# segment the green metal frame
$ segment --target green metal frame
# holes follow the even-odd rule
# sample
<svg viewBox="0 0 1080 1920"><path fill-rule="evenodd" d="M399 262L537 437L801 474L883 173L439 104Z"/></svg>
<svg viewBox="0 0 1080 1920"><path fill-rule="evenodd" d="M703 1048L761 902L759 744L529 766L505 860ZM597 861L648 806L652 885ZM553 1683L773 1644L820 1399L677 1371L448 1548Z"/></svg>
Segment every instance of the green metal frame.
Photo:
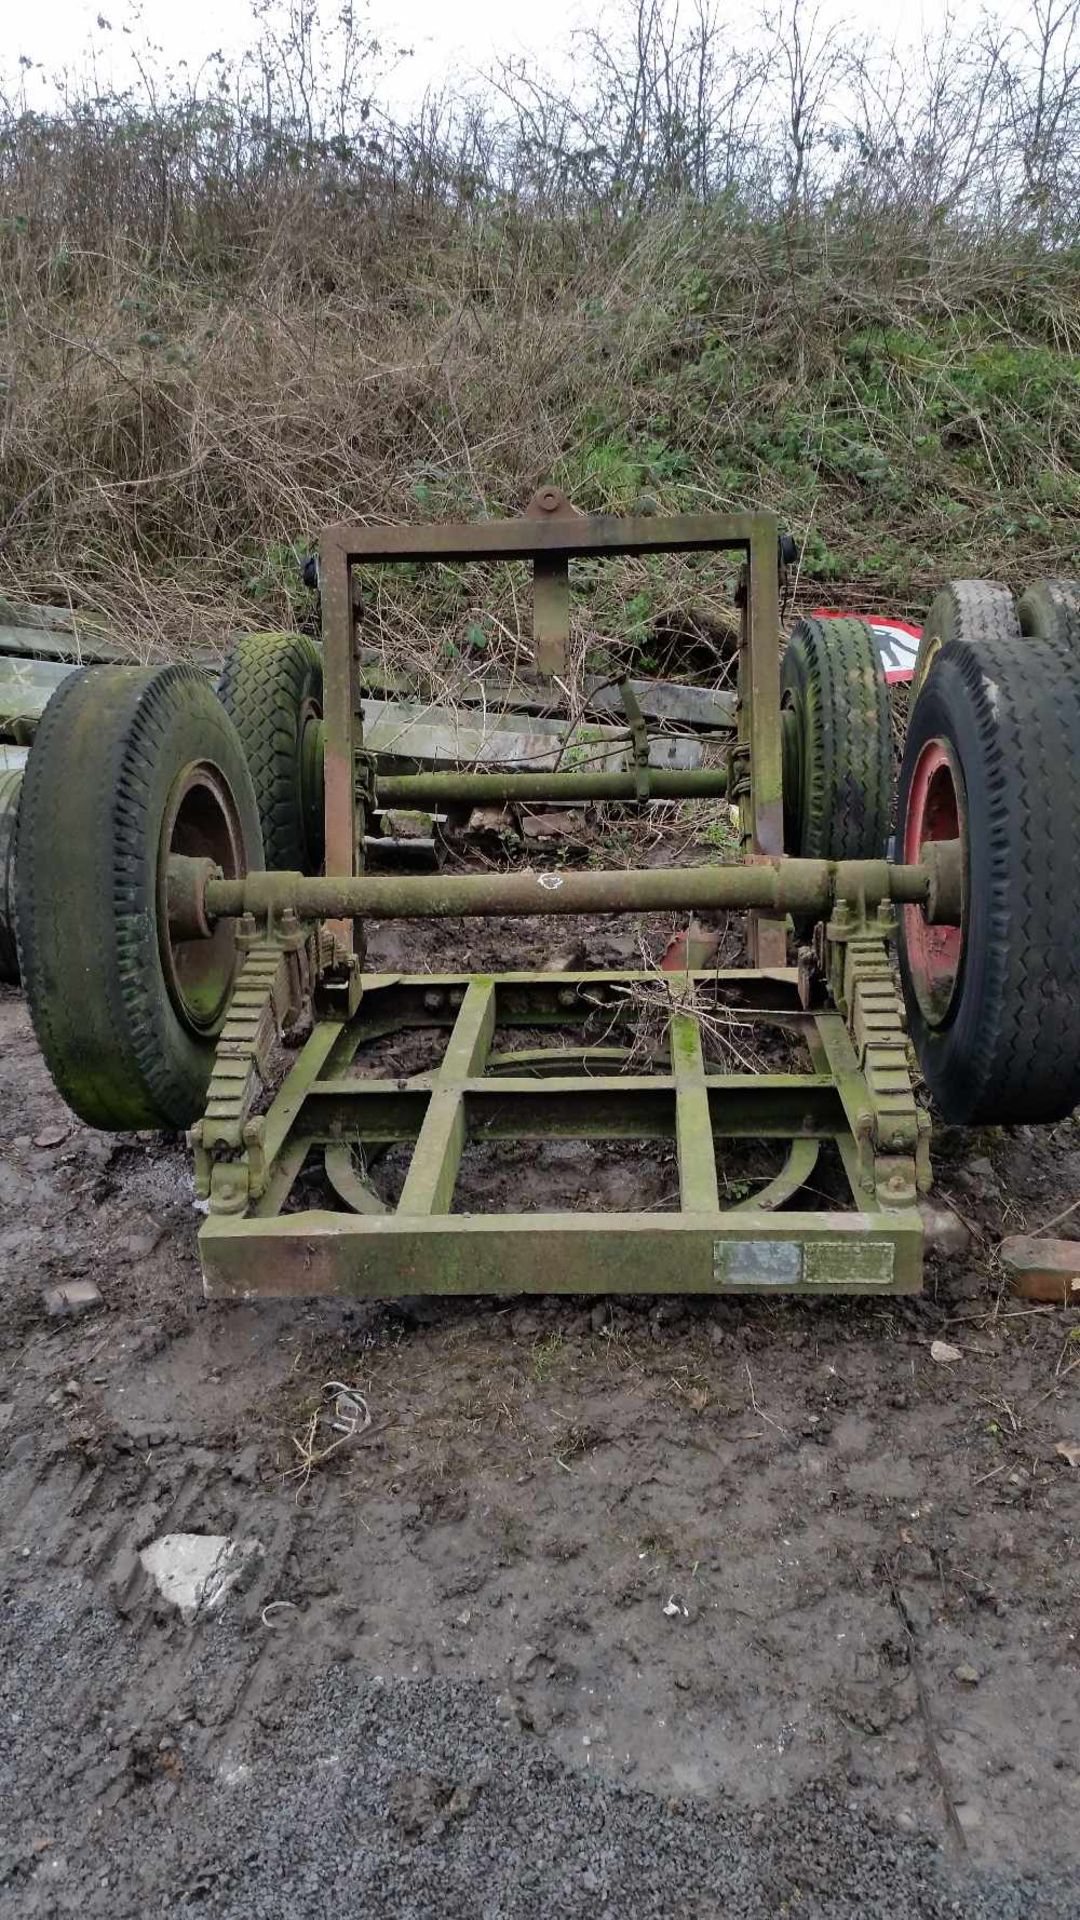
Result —
<svg viewBox="0 0 1080 1920"><path fill-rule="evenodd" d="M911 1292L921 1283L921 1220L915 1207L884 1205L860 1156L861 1094L839 1015L800 1007L796 972L732 971L673 976L663 1068L647 1072L596 1072L592 1047L500 1053L495 1040L507 1031L600 1022L608 1035L634 1020L634 988L658 979L643 973L365 976L359 1010L349 1021L318 1024L260 1124L265 1183L242 1213L212 1212L200 1234L206 1290L213 1297L339 1293L382 1297L426 1292L751 1291ZM678 1212L470 1214L452 1211L466 1144L562 1139L674 1141L679 1183ZM703 1057L700 1020L748 999L758 1002L757 1019L781 1025L806 1044L809 1071L750 1074L715 1071ZM719 1196L724 1141L776 1138L790 1143L784 1166L755 1197L724 1207ZM355 1072L371 1042L414 1028L441 1029L446 1043L438 1068L403 1081ZM847 1181L849 1206L832 1211L783 1211L811 1174L822 1142L835 1141ZM385 1210L354 1164L382 1148L403 1144L412 1150L397 1206ZM335 1190L344 1167L345 1207L285 1211L301 1170L322 1155Z"/></svg>
<svg viewBox="0 0 1080 1920"><path fill-rule="evenodd" d="M616 520L583 518L553 489L542 489L524 519L459 527L332 528L319 548L324 630L326 878L257 874L240 883L200 877L208 915L237 915L244 963L220 1043L204 1119L193 1129L198 1190L210 1203L199 1241L208 1295L638 1291L911 1293L922 1283L922 1225L916 1195L929 1185L928 1124L916 1106L889 953L894 899L926 900L930 877L922 868L783 860L777 525L769 514ZM367 878L360 871L372 772L362 749L353 570L365 562L524 559L533 561L535 650L541 671L562 669L568 629L569 563L573 556L670 551L732 551L743 558L737 732L723 780L739 808L746 866L674 873ZM750 912L750 966L716 972L389 976L363 972L362 915L640 910L658 904L741 905ZM462 1155L488 1142L555 1139L673 1141L680 1201L673 1212L476 1214L459 1209ZM802 1042L806 1072L730 1073L710 1064L702 1036L733 1007L740 1021L777 1022ZM721 1203L725 1142L753 1138L787 1141L785 1164L757 1195L728 1208ZM372 1073L377 1042L422 1027L445 1039L437 1069L403 1079ZM797 1206L824 1142L836 1143L848 1204ZM398 1203L389 1207L364 1176L367 1157L389 1146L409 1151ZM277 1091L271 1084L276 1037L313 1004L315 1027ZM788 966L785 912L800 904L822 915L814 952ZM625 1045L645 991L663 1027L645 1067ZM336 1203L296 1206L297 1181L315 1157ZM559 1029L551 1048L507 1049L501 1041L513 1029Z"/></svg>

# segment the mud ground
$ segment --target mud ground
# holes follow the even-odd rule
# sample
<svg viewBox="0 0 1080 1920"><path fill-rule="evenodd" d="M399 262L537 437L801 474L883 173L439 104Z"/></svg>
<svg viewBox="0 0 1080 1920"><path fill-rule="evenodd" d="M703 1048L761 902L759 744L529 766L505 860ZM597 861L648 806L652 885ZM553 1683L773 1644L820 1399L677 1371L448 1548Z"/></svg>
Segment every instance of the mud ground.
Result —
<svg viewBox="0 0 1080 1920"><path fill-rule="evenodd" d="M1001 1232L1042 1226L1080 1195L1079 1128L937 1137L937 1180L972 1230L968 1252L933 1264L921 1300L890 1303L534 1300L348 1307L329 1303L209 1305L201 1300L188 1155L166 1136L113 1139L73 1122L50 1087L19 995L0 992L0 1595L0 1912L20 1916L149 1914L475 1916L1074 1916L1080 1909L1080 1661L1076 1639L1080 1469L1056 1449L1080 1441L1080 1319L1005 1295L993 1259ZM257 1540L248 1576L214 1617L186 1624L145 1579L137 1550L178 1529ZM372 1425L304 1479L298 1445L330 1379L355 1385L367 1400ZM650 1203L664 1205L664 1166L628 1167L517 1162L515 1191L553 1177L565 1205L652 1180ZM491 964L493 929L447 924L410 943L410 967ZM624 963L664 943L666 925L608 921L574 935L584 964ZM49 1321L41 1290L76 1276L96 1281L103 1305L80 1320ZM568 943L555 921L514 945L537 961ZM935 1338L960 1349L952 1363L931 1358ZM399 961L388 931L377 960Z"/></svg>

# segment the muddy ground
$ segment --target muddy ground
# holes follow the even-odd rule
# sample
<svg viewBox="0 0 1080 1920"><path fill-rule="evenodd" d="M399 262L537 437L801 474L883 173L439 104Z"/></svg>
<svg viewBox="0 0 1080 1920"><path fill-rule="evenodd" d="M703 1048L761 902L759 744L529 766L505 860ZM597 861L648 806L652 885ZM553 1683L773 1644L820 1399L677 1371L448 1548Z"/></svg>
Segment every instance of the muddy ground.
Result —
<svg viewBox="0 0 1080 1920"><path fill-rule="evenodd" d="M539 1300L386 1306L203 1303L188 1153L168 1137L111 1138L74 1123L50 1087L19 995L0 995L0 1531L4 1632L0 1698L0 1911L14 1915L690 1915L1075 1915L1080 1909L1080 1663L1076 1639L1080 1472L1057 1448L1080 1442L1080 1320L1003 1294L992 1251L1002 1232L1041 1226L1080 1195L1080 1130L939 1137L937 1178L973 1232L968 1252L932 1262L924 1298L890 1303ZM149 1583L137 1554L154 1537L183 1529L257 1541L246 1575L216 1615L187 1624ZM563 1204L624 1204L627 1180L665 1205L664 1165L630 1166L518 1158L514 1189L552 1178ZM298 1445L330 1379L359 1388L372 1424L304 1479ZM490 963L492 929L447 925L410 944L410 966ZM574 936L585 964L633 963L641 929L611 920ZM46 1318L42 1290L77 1276L96 1281L103 1304L77 1321ZM511 936L535 960L567 944L564 922ZM948 1364L931 1357L935 1338L960 1350ZM645 942L655 953L668 929L651 921ZM398 961L389 930L375 959Z"/></svg>

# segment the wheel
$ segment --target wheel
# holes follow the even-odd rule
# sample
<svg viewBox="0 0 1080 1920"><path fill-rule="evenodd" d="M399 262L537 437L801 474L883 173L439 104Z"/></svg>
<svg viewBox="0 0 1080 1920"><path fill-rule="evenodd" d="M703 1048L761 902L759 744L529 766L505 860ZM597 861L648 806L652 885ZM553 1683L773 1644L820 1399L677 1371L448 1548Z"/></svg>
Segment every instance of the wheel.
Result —
<svg viewBox="0 0 1080 1920"><path fill-rule="evenodd" d="M22 773L19 769L0 772L0 981L18 984L19 976L15 928L15 841Z"/></svg>
<svg viewBox="0 0 1080 1920"><path fill-rule="evenodd" d="M934 658L943 646L952 642L967 644L993 638L1020 648L1024 644L1016 605L1009 589L1000 583L972 580L949 582L934 599L926 617L913 671L910 698L914 704Z"/></svg>
<svg viewBox="0 0 1080 1920"><path fill-rule="evenodd" d="M892 788L892 752L887 687L880 655L871 629L863 620L847 618L834 620L801 619L794 628L781 664L781 700L784 754L783 777L785 851L795 856L840 859L883 856L889 831Z"/></svg>
<svg viewBox="0 0 1080 1920"><path fill-rule="evenodd" d="M910 1031L925 1080L948 1122L971 1125L1053 1121L1068 1115L1080 1100L1080 944L1076 937L1076 907L1080 897L1080 789L1074 771L1080 760L1080 666L1065 665L1038 639L1017 650L1009 634L970 644L952 641L938 649L912 713L900 776L899 839L902 860L914 864L928 841L960 839L963 851L963 905L957 925L931 926L922 907L904 906L899 919L899 961Z"/></svg>
<svg viewBox="0 0 1080 1920"><path fill-rule="evenodd" d="M255 633L239 637L228 655L218 685L218 695L240 736L254 784L268 869L318 873L324 858L322 759L322 658L313 641L299 634Z"/></svg>
<svg viewBox="0 0 1080 1920"><path fill-rule="evenodd" d="M1035 581L1021 597L1017 609L1022 634L1045 641L1064 658L1080 659L1080 581L1048 578Z"/></svg>
<svg viewBox="0 0 1080 1920"><path fill-rule="evenodd" d="M173 937L165 905L169 854L209 857L231 878L261 865L261 836L252 782L236 732L201 672L175 665L155 669L91 668L63 680L42 717L23 777L18 826L16 927L22 979L39 1044L59 1093L83 1120L101 1129L184 1128L200 1115L238 963L232 922L220 921L208 939Z"/></svg>

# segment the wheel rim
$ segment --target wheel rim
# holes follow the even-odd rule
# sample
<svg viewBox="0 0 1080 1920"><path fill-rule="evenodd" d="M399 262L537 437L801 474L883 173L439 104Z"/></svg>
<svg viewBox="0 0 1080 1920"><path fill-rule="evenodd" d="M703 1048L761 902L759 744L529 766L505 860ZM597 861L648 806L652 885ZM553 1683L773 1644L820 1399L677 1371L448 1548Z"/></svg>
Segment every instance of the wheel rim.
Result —
<svg viewBox="0 0 1080 1920"><path fill-rule="evenodd" d="M911 688L911 699L914 700L922 689L934 660L941 650L943 643L941 636L933 635L928 641L924 641L918 652Z"/></svg>
<svg viewBox="0 0 1080 1920"><path fill-rule="evenodd" d="M784 811L787 827L788 851L794 853L800 851L803 826L803 750L801 714L789 692L782 697L781 714L782 783Z"/></svg>
<svg viewBox="0 0 1080 1920"><path fill-rule="evenodd" d="M906 864L919 864L923 846L930 842L960 839L967 846L966 804L961 773L945 741L933 738L923 746L911 777L904 828L903 857ZM907 968L922 1014L930 1026L942 1025L955 999L963 963L964 949L964 921L956 925L930 925L922 906L905 906L903 915Z"/></svg>
<svg viewBox="0 0 1080 1920"><path fill-rule="evenodd" d="M305 699L300 711L298 765L300 811L303 826L308 867L314 868L322 864L316 854L322 843L324 800L323 775L323 722L321 705L312 699Z"/></svg>
<svg viewBox="0 0 1080 1920"><path fill-rule="evenodd" d="M232 792L220 771L208 763L192 763L181 772L169 793L159 848L157 897L160 950L168 992L178 1016L193 1033L212 1034L224 1016L237 968L234 921L218 921L209 936L184 939L173 937L168 916L167 881L169 856L178 855L211 859L227 878L241 877L246 869L242 828Z"/></svg>

